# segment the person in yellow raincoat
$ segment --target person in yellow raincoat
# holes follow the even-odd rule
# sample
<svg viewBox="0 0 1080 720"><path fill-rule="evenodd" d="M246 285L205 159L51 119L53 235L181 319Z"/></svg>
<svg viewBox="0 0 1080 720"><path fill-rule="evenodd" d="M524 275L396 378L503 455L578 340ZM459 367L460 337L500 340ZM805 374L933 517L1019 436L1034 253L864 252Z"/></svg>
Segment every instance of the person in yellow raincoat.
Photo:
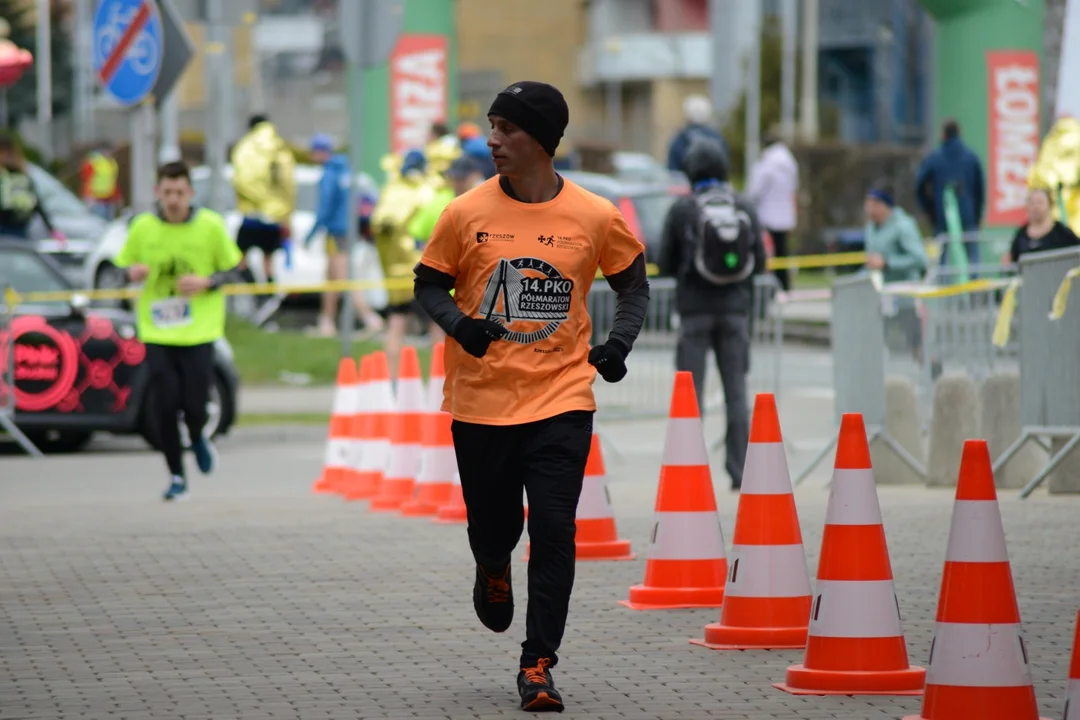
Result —
<svg viewBox="0 0 1080 720"><path fill-rule="evenodd" d="M233 181L237 207L243 218L237 237L237 244L245 257L242 266L249 281L253 279L246 266L246 255L251 248L258 247L263 251L265 273L268 282L273 282L273 254L280 249L286 251L286 266L291 265L291 218L296 202L295 159L290 147L265 115L254 115L249 122L249 131L235 145L231 154Z"/></svg>
<svg viewBox="0 0 1080 720"><path fill-rule="evenodd" d="M410 223L419 210L429 203L434 195L434 188L426 173L427 161L422 151L414 150L406 154L398 171L393 172L391 163L383 163L390 176L372 213L371 227L385 279L399 281L412 279L414 267L422 253L408 230ZM430 326L433 341L441 341L444 336L439 328L431 324L415 302L410 281L407 287L394 287L388 290L387 323L385 346L392 376L396 376L397 365L406 332L409 316L414 315Z"/></svg>
<svg viewBox="0 0 1080 720"><path fill-rule="evenodd" d="M1080 118L1066 116L1058 119L1044 138L1038 154L1036 163L1029 174L1028 187L1032 189L1048 189L1052 200L1052 217L1066 225L1075 233L1080 234Z"/></svg>

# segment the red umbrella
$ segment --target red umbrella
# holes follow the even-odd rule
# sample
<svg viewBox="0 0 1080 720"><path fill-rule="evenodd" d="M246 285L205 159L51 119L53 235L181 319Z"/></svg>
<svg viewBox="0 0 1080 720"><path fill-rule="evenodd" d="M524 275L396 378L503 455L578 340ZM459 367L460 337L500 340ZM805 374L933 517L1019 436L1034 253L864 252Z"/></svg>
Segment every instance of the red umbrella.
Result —
<svg viewBox="0 0 1080 720"><path fill-rule="evenodd" d="M33 65L33 57L30 52L17 46L9 40L0 38L0 88L6 88L12 86L22 77L23 73Z"/></svg>

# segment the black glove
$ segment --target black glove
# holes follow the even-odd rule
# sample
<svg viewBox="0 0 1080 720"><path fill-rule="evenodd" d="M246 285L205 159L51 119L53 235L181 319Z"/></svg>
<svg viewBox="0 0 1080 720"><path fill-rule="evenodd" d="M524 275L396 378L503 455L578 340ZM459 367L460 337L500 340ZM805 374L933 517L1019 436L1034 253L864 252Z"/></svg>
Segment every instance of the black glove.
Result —
<svg viewBox="0 0 1080 720"><path fill-rule="evenodd" d="M466 317L458 321L453 329L453 337L462 347L465 351L477 358L482 358L486 353L491 342L502 338L508 331L506 327L494 321L478 318Z"/></svg>
<svg viewBox="0 0 1080 720"><path fill-rule="evenodd" d="M627 373L625 359L628 353L619 342L610 340L606 343L592 348L588 357L588 362L595 367L604 380L610 383L618 382L624 378Z"/></svg>

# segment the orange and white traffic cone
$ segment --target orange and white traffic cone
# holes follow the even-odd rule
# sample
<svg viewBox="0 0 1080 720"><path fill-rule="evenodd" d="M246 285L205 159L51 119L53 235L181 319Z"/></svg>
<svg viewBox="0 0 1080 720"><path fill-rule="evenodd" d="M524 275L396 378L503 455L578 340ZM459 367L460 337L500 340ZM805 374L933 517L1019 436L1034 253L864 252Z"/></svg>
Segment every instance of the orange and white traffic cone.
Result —
<svg viewBox="0 0 1080 720"><path fill-rule="evenodd" d="M390 449L389 424L394 404L394 399L390 381L388 361L385 352L380 350L366 355L360 365L368 364L368 378L361 395L365 409L361 417L361 434L363 442L356 482L343 494L347 501L367 500L378 494L388 462Z"/></svg>
<svg viewBox="0 0 1080 720"><path fill-rule="evenodd" d="M449 501L454 476L458 470L451 429L452 416L442 410L444 381L444 344L440 342L433 346L427 393L427 410L422 419L422 449L419 473L416 480L416 495L401 505L401 514L411 517L435 515L441 507Z"/></svg>
<svg viewBox="0 0 1080 720"><path fill-rule="evenodd" d="M636 556L631 551L630 540L619 539L608 487L599 435L593 433L582 488L577 507L575 548L577 560L632 560ZM527 544L525 560L529 557L531 544Z"/></svg>
<svg viewBox="0 0 1080 720"><path fill-rule="evenodd" d="M329 432L322 476L317 480L312 489L315 492L330 493L337 492L345 480L349 465L352 444L351 429L356 402L356 390L359 382L356 365L352 358L342 358L339 363L336 385L329 427Z"/></svg>
<svg viewBox="0 0 1080 720"><path fill-rule="evenodd" d="M397 384L394 411L390 418L390 449L389 460L379 494L371 499L369 506L370 511L396 511L412 496L416 483L422 449L420 434L421 424L425 409L424 391L416 349L412 346L405 346L402 351L397 374Z"/></svg>
<svg viewBox="0 0 1080 720"><path fill-rule="evenodd" d="M876 488L862 415L850 412L842 417L817 574L817 586L810 619L804 662L787 668L786 683L773 685L795 695L921 695L925 674L924 668L910 667Z"/></svg>
<svg viewBox="0 0 1080 720"><path fill-rule="evenodd" d="M655 510L656 516L646 563L644 583L630 588L628 600L619 603L636 610L705 607L717 607L722 605L727 568L722 531L716 503L703 428L691 373L679 370L675 376Z"/></svg>
<svg viewBox="0 0 1080 720"><path fill-rule="evenodd" d="M459 473L455 472L451 487L450 498L448 502L438 509L436 516L433 519L434 522L443 524L460 523L467 522L467 508L464 501Z"/></svg>
<svg viewBox="0 0 1080 720"><path fill-rule="evenodd" d="M1066 691L1066 699L1063 720L1080 720L1080 611L1077 616L1071 663Z"/></svg>
<svg viewBox="0 0 1080 720"><path fill-rule="evenodd" d="M1027 649L1021 634L1021 623L992 470L991 458L986 440L967 440L963 448L940 594L921 714L904 720L1039 720Z"/></svg>
<svg viewBox="0 0 1080 720"><path fill-rule="evenodd" d="M354 412L349 425L350 447L348 466L335 490L342 497L348 498L359 490L362 482L360 469L364 450L366 445L366 437L370 424L367 419L370 372L370 362L366 356L360 360L358 380L354 394Z"/></svg>
<svg viewBox="0 0 1080 720"><path fill-rule="evenodd" d="M725 598L718 623L706 625L703 639L690 642L713 649L790 649L806 647L812 595L799 523L774 394L761 393L756 396L731 551Z"/></svg>

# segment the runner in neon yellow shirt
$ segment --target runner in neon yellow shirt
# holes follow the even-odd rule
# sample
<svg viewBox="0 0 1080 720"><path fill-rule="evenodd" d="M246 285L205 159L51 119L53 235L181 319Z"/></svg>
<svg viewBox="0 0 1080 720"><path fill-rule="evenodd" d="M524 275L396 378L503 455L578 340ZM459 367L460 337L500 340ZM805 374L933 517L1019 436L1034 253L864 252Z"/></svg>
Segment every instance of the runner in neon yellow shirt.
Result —
<svg viewBox="0 0 1080 720"><path fill-rule="evenodd" d="M155 191L159 206L158 212L138 215L130 225L126 242L113 264L126 270L130 282L146 282L137 304L138 338L145 344L162 449L172 479L163 499L171 501L185 498L188 492L177 415L182 409L198 467L206 475L216 466L216 450L204 431L210 387L213 380L214 342L224 334L226 309L224 294L218 289L225 283L241 281L237 269L243 255L228 234L222 217L212 210L192 207L193 191L187 166L179 161L161 166Z"/></svg>
<svg viewBox="0 0 1080 720"><path fill-rule="evenodd" d="M448 179L449 185L438 190L434 198L417 212L407 228L408 232L416 243L418 249L422 250L430 238L439 217L452 200L478 185L484 181L483 171L479 164L469 156L461 156L455 160L443 175ZM450 294L455 294L451 289Z"/></svg>

